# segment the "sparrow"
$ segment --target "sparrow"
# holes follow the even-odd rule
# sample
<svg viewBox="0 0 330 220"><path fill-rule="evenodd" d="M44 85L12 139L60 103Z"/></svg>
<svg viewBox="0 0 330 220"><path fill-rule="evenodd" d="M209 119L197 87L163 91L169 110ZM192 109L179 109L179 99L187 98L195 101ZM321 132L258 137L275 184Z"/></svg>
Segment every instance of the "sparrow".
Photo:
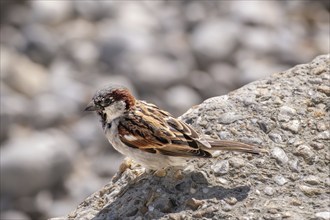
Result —
<svg viewBox="0 0 330 220"><path fill-rule="evenodd" d="M185 167L189 158L212 158L212 151L219 150L237 151L255 154L259 154L262 150L255 146L234 141L211 139L200 135L189 125L182 121L174 117L169 113L159 108L155 105L136 99L126 87L115 85L110 85L97 91L92 100L85 109L85 111L95 111L100 118L105 135L109 142L117 151L133 160L144 167L151 170L158 170L170 167Z"/></svg>

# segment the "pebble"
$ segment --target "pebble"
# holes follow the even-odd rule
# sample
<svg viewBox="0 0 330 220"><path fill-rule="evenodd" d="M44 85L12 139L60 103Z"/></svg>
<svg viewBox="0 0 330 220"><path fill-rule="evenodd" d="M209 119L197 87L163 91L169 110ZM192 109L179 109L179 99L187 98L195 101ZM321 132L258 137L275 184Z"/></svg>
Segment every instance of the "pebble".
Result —
<svg viewBox="0 0 330 220"><path fill-rule="evenodd" d="M325 211L323 212L317 212L315 215L316 217L321 219L324 220L330 220L330 212L329 211Z"/></svg>
<svg viewBox="0 0 330 220"><path fill-rule="evenodd" d="M319 188L310 187L305 185L300 185L298 186L301 191L307 196L310 197L312 196L321 194L321 192Z"/></svg>
<svg viewBox="0 0 330 220"><path fill-rule="evenodd" d="M237 15L237 19L242 20L248 23L257 25L258 24L268 25L272 26L281 23L283 18L283 12L280 6L274 2L263 1L243 2L238 2L234 1L231 5L230 11L232 15ZM269 39L264 39L267 43Z"/></svg>
<svg viewBox="0 0 330 220"><path fill-rule="evenodd" d="M246 162L244 159L236 157L234 157L230 159L229 162L232 167L236 168L240 168L244 166Z"/></svg>
<svg viewBox="0 0 330 220"><path fill-rule="evenodd" d="M308 83L309 82L313 84L321 84L322 82L322 78L310 78L312 79L308 79Z"/></svg>
<svg viewBox="0 0 330 220"><path fill-rule="evenodd" d="M0 178L1 190L16 196L25 196L42 189L48 188L62 181L64 177L70 173L72 169L72 161L74 161L78 147L75 142L70 139L66 134L58 130L45 130L42 132L33 132L25 137L21 137L14 139L12 139L0 149L2 157L0 161L1 173L7 178Z"/></svg>
<svg viewBox="0 0 330 220"><path fill-rule="evenodd" d="M9 210L5 211L2 211L0 217L0 219L7 220L5 219L9 220L11 219L14 220L31 220L31 219L28 215L23 212L15 210Z"/></svg>
<svg viewBox="0 0 330 220"><path fill-rule="evenodd" d="M320 85L322 86L318 86L317 90L327 95L328 97L330 94L330 87L326 85Z"/></svg>
<svg viewBox="0 0 330 220"><path fill-rule="evenodd" d="M169 198L165 197L160 197L162 198L157 199L155 203L154 204L155 209L156 209L163 213L168 213L172 212L173 207L173 203L174 199L173 201Z"/></svg>
<svg viewBox="0 0 330 220"><path fill-rule="evenodd" d="M298 198L295 198L291 199L290 205L291 204L295 206L301 206L302 205L302 201L297 199Z"/></svg>
<svg viewBox="0 0 330 220"><path fill-rule="evenodd" d="M319 150L325 149L324 148L324 144L319 142L314 141L309 144L313 147L313 149L318 151Z"/></svg>
<svg viewBox="0 0 330 220"><path fill-rule="evenodd" d="M4 76L4 82L12 88L30 97L32 97L38 94L47 90L48 80L49 80L49 76L45 67L34 62L25 56L21 56L17 54L12 55L9 51L8 53L2 53L7 56L11 66L11 70L10 74ZM20 63L20 65L15 65L15 63ZM26 74L27 71L30 74Z"/></svg>
<svg viewBox="0 0 330 220"><path fill-rule="evenodd" d="M165 56L157 55L155 56L145 57L145 59L140 60L140 62L136 64L135 69L135 75L134 79L140 83L147 85L151 85L160 87L164 87L170 85L175 82L182 80L187 76L187 71L185 67L178 61L169 58Z"/></svg>
<svg viewBox="0 0 330 220"><path fill-rule="evenodd" d="M283 165L287 163L289 159L286 154L283 150L284 149L278 148L280 147L277 147L273 148L273 149L271 153L272 157L275 158L276 162L281 165Z"/></svg>
<svg viewBox="0 0 330 220"><path fill-rule="evenodd" d="M207 184L207 178L204 176L206 176L204 172L202 171L198 172L196 172L192 173L191 177L194 182L198 184Z"/></svg>
<svg viewBox="0 0 330 220"><path fill-rule="evenodd" d="M222 124L230 124L234 122L243 118L242 116L234 112L227 112L229 113L224 113L218 116L218 122Z"/></svg>
<svg viewBox="0 0 330 220"><path fill-rule="evenodd" d="M279 121L282 122L288 122L295 114L296 116L296 111L295 109L288 106L282 106L279 111L278 118Z"/></svg>
<svg viewBox="0 0 330 220"><path fill-rule="evenodd" d="M267 195L272 196L275 192L275 191L272 187L266 186L264 189L264 193Z"/></svg>
<svg viewBox="0 0 330 220"><path fill-rule="evenodd" d="M229 203L224 203L222 206L222 210L226 212L228 212L232 210L233 208L234 207L228 204Z"/></svg>
<svg viewBox="0 0 330 220"><path fill-rule="evenodd" d="M281 186L282 186L288 182L287 179L280 175L276 175L274 178L274 180L276 183L277 184Z"/></svg>
<svg viewBox="0 0 330 220"><path fill-rule="evenodd" d="M284 140L282 140L282 136L280 134L276 133L271 133L268 135L271 140L275 143L280 143Z"/></svg>
<svg viewBox="0 0 330 220"><path fill-rule="evenodd" d="M35 16L39 21L46 22L51 24L55 24L60 22L63 21L69 17L72 12L72 2L62 1L47 2L41 1L35 1L31 2L32 9Z"/></svg>
<svg viewBox="0 0 330 220"><path fill-rule="evenodd" d="M316 125L317 129L319 132L326 131L328 128L329 127L325 124L327 123L322 122L318 122Z"/></svg>
<svg viewBox="0 0 330 220"><path fill-rule="evenodd" d="M193 188L190 188L190 193L193 194L197 192L197 189Z"/></svg>
<svg viewBox="0 0 330 220"><path fill-rule="evenodd" d="M299 163L298 165L299 161L296 157L295 159L291 160L289 164L290 165L290 169L295 172L300 172Z"/></svg>
<svg viewBox="0 0 330 220"><path fill-rule="evenodd" d="M309 184L312 185L317 185L321 182L320 181L319 177L312 175L310 175L303 178L303 180L304 182Z"/></svg>
<svg viewBox="0 0 330 220"><path fill-rule="evenodd" d="M211 166L211 168L215 174L216 175L223 175L229 172L229 168L230 166L228 160L222 160L224 161L219 161L215 163L215 164Z"/></svg>
<svg viewBox="0 0 330 220"><path fill-rule="evenodd" d="M284 129L291 131L292 133L297 134L299 131L301 126L300 125L300 121L298 120L293 120L286 123L284 123L280 126Z"/></svg>
<svg viewBox="0 0 330 220"><path fill-rule="evenodd" d="M174 178L177 180L181 180L185 177L184 176L181 170L177 170L174 174Z"/></svg>
<svg viewBox="0 0 330 220"><path fill-rule="evenodd" d="M177 110L178 111L182 109L189 109L190 107L200 103L202 101L200 95L195 91L187 86L174 86L167 89L164 95L165 97L165 101L170 104L168 105L171 107ZM174 100L173 96L174 97L176 98Z"/></svg>
<svg viewBox="0 0 330 220"><path fill-rule="evenodd" d="M207 188L203 188L202 191L205 195L206 194L209 192L209 189Z"/></svg>
<svg viewBox="0 0 330 220"><path fill-rule="evenodd" d="M237 199L234 197L229 197L225 198L225 201L230 205L235 205L237 203Z"/></svg>
<svg viewBox="0 0 330 220"><path fill-rule="evenodd" d="M326 131L320 132L316 137L315 139L318 140L330 140L330 131L328 130Z"/></svg>
<svg viewBox="0 0 330 220"><path fill-rule="evenodd" d="M223 140L227 140L231 138L232 136L230 132L224 131L222 131L218 133L220 139Z"/></svg>
<svg viewBox="0 0 330 220"><path fill-rule="evenodd" d="M326 178L324 182L327 187L330 187L330 178L328 178L330 177Z"/></svg>
<svg viewBox="0 0 330 220"><path fill-rule="evenodd" d="M216 180L220 181L218 182L224 185L228 185L229 183L229 181L227 179L220 177Z"/></svg>
<svg viewBox="0 0 330 220"><path fill-rule="evenodd" d="M312 149L307 145L303 144L304 145L299 145L295 151L294 153L295 155L303 157L305 161L309 164L313 163L315 156L315 155Z"/></svg>
<svg viewBox="0 0 330 220"><path fill-rule="evenodd" d="M203 203L203 201L201 200L196 199L192 198L190 200L189 198L186 202L186 206L190 207L192 210L197 210Z"/></svg>
<svg viewBox="0 0 330 220"><path fill-rule="evenodd" d="M259 121L257 122L260 128L263 132L267 134L273 129L274 129L275 125L272 121L268 120L269 121Z"/></svg>
<svg viewBox="0 0 330 220"><path fill-rule="evenodd" d="M172 213L168 215L169 219L172 220L181 220L186 219L186 215L185 214L177 213ZM142 220L142 219L143 218L139 219Z"/></svg>
<svg viewBox="0 0 330 220"><path fill-rule="evenodd" d="M203 22L199 23L197 27L195 27L190 39L192 47L196 53L204 56L203 58L209 61L216 60L220 58L224 58L230 55L235 46L236 42L235 36L239 30L237 25L227 21L223 21L222 19L214 19L207 22ZM223 30L227 30L224 34ZM215 45L214 42L219 42Z"/></svg>

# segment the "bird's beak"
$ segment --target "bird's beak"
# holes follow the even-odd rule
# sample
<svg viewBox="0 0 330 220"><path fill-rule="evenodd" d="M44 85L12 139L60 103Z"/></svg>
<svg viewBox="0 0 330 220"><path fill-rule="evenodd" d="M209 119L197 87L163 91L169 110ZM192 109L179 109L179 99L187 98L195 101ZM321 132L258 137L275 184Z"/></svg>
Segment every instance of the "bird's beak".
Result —
<svg viewBox="0 0 330 220"><path fill-rule="evenodd" d="M101 110L101 107L97 105L94 104L94 101L91 101L86 107L84 110L85 111L94 111Z"/></svg>

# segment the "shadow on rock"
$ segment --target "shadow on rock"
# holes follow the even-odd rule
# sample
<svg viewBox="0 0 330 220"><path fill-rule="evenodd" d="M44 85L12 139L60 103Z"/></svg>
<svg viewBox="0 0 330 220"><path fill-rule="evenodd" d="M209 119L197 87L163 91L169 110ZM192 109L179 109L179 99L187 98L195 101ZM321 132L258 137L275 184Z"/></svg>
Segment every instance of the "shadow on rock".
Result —
<svg viewBox="0 0 330 220"><path fill-rule="evenodd" d="M102 209L92 220L107 219L125 219L140 216L146 219L159 218L170 213L177 213L186 210L197 210L207 200L211 200L216 202L220 200L228 199L240 201L246 199L250 190L250 186L237 186L229 188L218 186L214 183L208 181L207 174L202 171L198 172L184 173L182 179L174 177L173 172L168 174L166 177L157 177L150 174L144 174L137 182L133 181L125 186L112 203Z"/></svg>

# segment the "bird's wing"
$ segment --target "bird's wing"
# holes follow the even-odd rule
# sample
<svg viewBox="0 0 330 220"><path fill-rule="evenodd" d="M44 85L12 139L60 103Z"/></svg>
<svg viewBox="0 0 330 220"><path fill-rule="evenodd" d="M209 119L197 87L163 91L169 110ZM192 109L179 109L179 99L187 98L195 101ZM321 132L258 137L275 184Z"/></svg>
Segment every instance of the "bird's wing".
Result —
<svg viewBox="0 0 330 220"><path fill-rule="evenodd" d="M203 149L211 147L207 142L202 140L195 130L183 122L171 116L168 112L161 110L154 105L143 102L138 102L134 111L127 114L127 116L121 119L118 126L118 133L121 141L130 147L139 149L151 153L157 153L170 156L193 157L211 157L211 154Z"/></svg>

